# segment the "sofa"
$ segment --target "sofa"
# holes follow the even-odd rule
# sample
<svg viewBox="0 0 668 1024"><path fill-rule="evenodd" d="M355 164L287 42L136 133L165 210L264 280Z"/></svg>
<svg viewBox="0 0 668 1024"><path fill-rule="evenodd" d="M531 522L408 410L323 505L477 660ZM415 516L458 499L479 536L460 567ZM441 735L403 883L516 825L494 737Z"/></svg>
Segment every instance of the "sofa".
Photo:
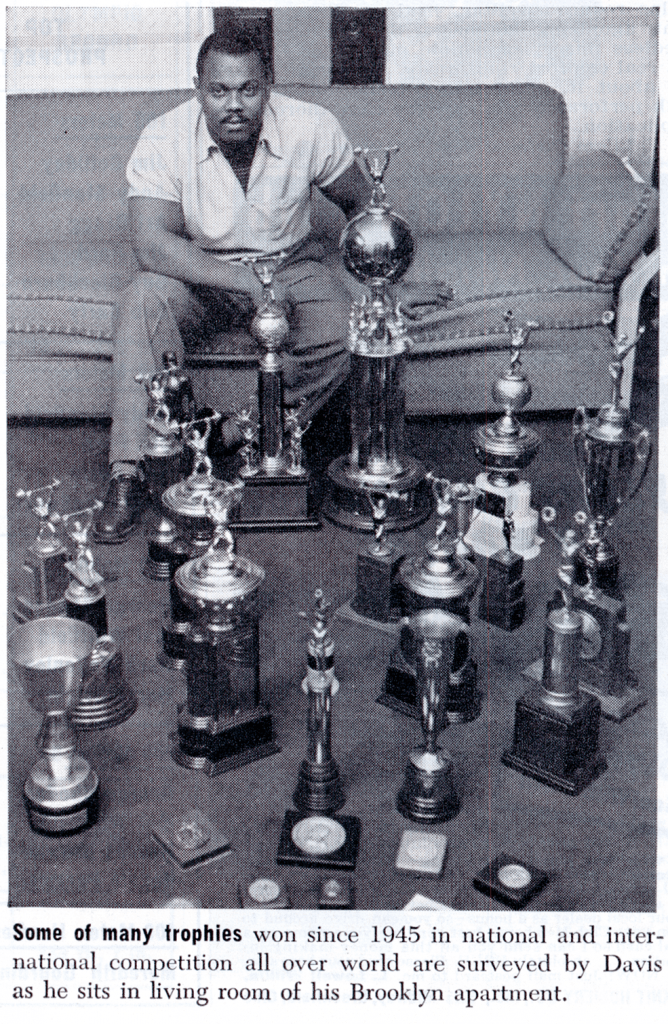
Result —
<svg viewBox="0 0 668 1024"><path fill-rule="evenodd" d="M389 201L411 226L416 254L404 281L452 287L453 299L445 306L425 306L411 323L412 347L404 375L408 415L481 412L494 407L490 390L509 359L503 314L511 308L518 320L538 322L525 348L523 364L533 387L532 410L598 407L608 398L611 331L635 336L641 292L658 269L658 250L653 247L658 215L658 193L631 173L617 155L599 151L569 160L567 111L562 95L545 85L522 84L491 86L282 86L277 90L333 110L355 146L399 145L385 178ZM186 90L154 93L19 95L7 99L7 262L8 284L7 379L8 413L13 416L108 416L110 412L113 307L115 296L138 268L128 239L125 164L145 123L191 96ZM221 409L241 404L255 392L257 366L254 342L244 331L220 335L209 349L189 357L197 397ZM328 260L356 295L361 287L343 269L336 243L344 222L341 212L317 194L313 230L328 246ZM329 380L304 414L309 415L341 381ZM628 400L632 381L632 352L623 384ZM600 322L609 308L618 315L611 328Z"/></svg>

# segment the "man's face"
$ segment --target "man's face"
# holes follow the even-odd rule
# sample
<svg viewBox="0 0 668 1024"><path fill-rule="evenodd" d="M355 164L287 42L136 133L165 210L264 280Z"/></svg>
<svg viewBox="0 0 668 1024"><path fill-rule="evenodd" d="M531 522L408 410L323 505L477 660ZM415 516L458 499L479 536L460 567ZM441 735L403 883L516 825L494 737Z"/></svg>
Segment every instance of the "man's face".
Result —
<svg viewBox="0 0 668 1024"><path fill-rule="evenodd" d="M236 56L211 50L206 57L202 77L194 79L197 95L205 116L207 127L212 138L217 143L245 143L260 130L264 109L269 93L269 86L262 61L256 52Z"/></svg>

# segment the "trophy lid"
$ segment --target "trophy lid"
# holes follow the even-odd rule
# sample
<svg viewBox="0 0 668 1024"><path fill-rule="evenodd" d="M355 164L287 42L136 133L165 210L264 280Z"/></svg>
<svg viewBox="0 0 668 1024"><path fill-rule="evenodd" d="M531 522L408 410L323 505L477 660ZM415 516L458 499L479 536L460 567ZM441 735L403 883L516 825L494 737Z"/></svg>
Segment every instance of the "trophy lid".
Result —
<svg viewBox="0 0 668 1024"><path fill-rule="evenodd" d="M162 500L167 509L172 512L185 517L200 518L207 516L207 501L213 499L227 501L233 504L233 499L239 493L236 486L207 474L198 473L174 484L163 493Z"/></svg>
<svg viewBox="0 0 668 1024"><path fill-rule="evenodd" d="M404 560L398 571L402 585L412 592L431 599L444 600L461 599L468 604L472 598L479 581L479 571L468 560L459 558L455 553L454 544L443 545L437 540L427 544L427 556L410 556Z"/></svg>

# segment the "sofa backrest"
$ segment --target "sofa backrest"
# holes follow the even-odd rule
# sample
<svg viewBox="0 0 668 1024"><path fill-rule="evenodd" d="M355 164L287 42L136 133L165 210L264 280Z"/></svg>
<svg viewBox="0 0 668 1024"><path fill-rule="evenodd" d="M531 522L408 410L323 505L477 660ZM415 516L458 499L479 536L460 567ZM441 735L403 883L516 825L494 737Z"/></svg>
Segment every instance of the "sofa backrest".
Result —
<svg viewBox="0 0 668 1024"><path fill-rule="evenodd" d="M567 114L563 97L547 86L529 84L489 86L278 86L277 91L325 106L337 116L354 146L399 145L385 178L390 202L408 221L414 232L539 229L545 204L566 164L568 141ZM125 165L145 124L193 95L189 90L153 93L102 93L10 96L7 100L7 218L9 242L39 237L46 239L110 240L127 235ZM322 203L317 219L331 217Z"/></svg>

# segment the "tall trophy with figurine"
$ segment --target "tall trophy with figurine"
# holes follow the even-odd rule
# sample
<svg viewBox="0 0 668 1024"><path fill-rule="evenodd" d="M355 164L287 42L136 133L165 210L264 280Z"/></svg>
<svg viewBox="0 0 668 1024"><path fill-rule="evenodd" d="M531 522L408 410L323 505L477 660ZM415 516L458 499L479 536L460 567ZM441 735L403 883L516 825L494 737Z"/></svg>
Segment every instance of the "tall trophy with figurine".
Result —
<svg viewBox="0 0 668 1024"><path fill-rule="evenodd" d="M55 492L60 487L60 481L54 477L51 483L42 487L17 491L16 498L30 502L32 510L38 518L40 525L37 537L28 547L23 565L24 578L28 583L28 594L16 594L14 616L20 622L25 622L36 618L62 615L65 611L65 593L68 583L68 576L65 566L68 556L67 548L59 532L60 516L51 508Z"/></svg>

